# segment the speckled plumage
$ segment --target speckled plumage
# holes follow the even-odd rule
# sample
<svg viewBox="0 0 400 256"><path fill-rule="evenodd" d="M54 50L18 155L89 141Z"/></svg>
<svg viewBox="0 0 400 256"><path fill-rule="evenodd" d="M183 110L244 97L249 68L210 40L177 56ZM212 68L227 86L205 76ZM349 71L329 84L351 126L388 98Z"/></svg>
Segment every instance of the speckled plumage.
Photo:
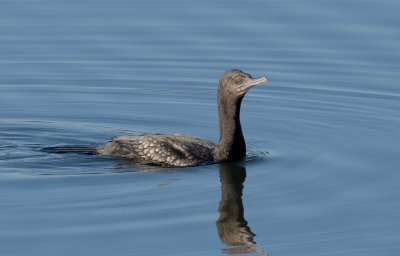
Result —
<svg viewBox="0 0 400 256"><path fill-rule="evenodd" d="M106 155L111 155L129 158L136 162L147 163L152 163L161 165L180 166L190 166L213 161L213 151L216 145L209 141L184 134L143 134L145 135L133 136L126 135L122 136L114 137L111 142L97 148L98 153Z"/></svg>

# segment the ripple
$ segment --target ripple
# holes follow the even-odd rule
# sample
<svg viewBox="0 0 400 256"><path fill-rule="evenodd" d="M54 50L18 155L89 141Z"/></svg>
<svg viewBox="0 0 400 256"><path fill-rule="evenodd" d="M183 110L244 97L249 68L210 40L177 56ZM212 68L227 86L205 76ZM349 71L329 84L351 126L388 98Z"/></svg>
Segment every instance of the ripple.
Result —
<svg viewBox="0 0 400 256"><path fill-rule="evenodd" d="M67 145L69 144L94 145L108 137L118 129L110 127L99 126L82 123L82 124L63 122L54 122L35 120L18 121L2 120L0 123L0 139L3 142L0 148L0 159L5 160L0 165L4 173L16 173L24 175L77 175L99 173L107 173L107 168L113 167L115 163L115 159L111 159L103 156L89 156L73 154L60 155L56 154L49 154L41 151L42 148L51 145Z"/></svg>
<svg viewBox="0 0 400 256"><path fill-rule="evenodd" d="M46 175L54 175L58 176L73 175L85 175L118 173L137 172L155 172L170 171L177 168L166 167L149 164L142 164L134 163L126 159L100 155L70 154L50 154L41 150L47 146L68 145L98 145L100 142L105 141L116 134L130 134L137 135L143 132L111 126L82 123L55 122L36 120L15 121L9 120L2 120L0 123L0 140L4 141L0 148L0 159L5 161L0 166L4 169L4 173L18 173L24 175L31 175L35 176ZM278 144L272 141L251 141L247 143L248 151L245 162L260 162L285 157Z"/></svg>
<svg viewBox="0 0 400 256"><path fill-rule="evenodd" d="M247 143L247 151L246 162L255 162L270 161L275 160L279 158L284 158L286 157L284 153L281 149L281 147L274 142L272 141L250 141L248 142Z"/></svg>
<svg viewBox="0 0 400 256"><path fill-rule="evenodd" d="M111 126L82 123L62 122L45 122L33 120L20 121L2 120L0 123L0 139L3 143L0 147L0 159L5 161L0 164L4 174L16 174L34 176L56 176L89 175L126 173L145 172L159 172L179 170L183 168L168 167L151 164L144 164L132 162L129 159L102 155L92 155L76 153L56 154L51 154L42 150L48 146L69 145L98 145L107 142L112 136L124 134L137 135L144 133L143 132Z"/></svg>

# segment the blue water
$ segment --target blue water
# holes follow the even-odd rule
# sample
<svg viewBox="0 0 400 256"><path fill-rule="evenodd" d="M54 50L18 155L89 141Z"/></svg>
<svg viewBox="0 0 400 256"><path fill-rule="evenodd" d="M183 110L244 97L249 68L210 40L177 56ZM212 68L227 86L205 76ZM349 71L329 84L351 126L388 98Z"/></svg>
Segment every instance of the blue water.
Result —
<svg viewBox="0 0 400 256"><path fill-rule="evenodd" d="M2 0L0 13L0 255L221 255L227 253L247 253L251 255L398 255L400 248L400 131L400 30L399 1L177 1L98 1ZM253 88L243 100L241 119L248 150L247 159L233 164L211 165L186 168L160 168L132 163L126 160L112 157L74 154L50 154L40 151L42 147L61 145L101 145L115 135L127 134L183 132L217 142L219 138L216 99L217 82L222 72L232 68L242 69L255 77L267 75L270 82Z"/></svg>

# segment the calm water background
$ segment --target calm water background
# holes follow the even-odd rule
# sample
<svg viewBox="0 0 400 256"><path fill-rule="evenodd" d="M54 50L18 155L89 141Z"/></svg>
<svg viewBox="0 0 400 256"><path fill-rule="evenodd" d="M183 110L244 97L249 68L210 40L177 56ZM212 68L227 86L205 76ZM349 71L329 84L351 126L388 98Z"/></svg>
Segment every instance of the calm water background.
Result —
<svg viewBox="0 0 400 256"><path fill-rule="evenodd" d="M246 252L252 255L398 255L400 248L400 171L400 74L400 30L399 1L154 1L59 1L41 0L35 1L1 0L0 16L0 255L219 255L225 253ZM219 76L229 68L239 68L256 76L268 75L270 82L252 89L244 99L241 117L248 149L248 158L236 164L164 169L137 165L112 157L71 154L49 154L39 151L44 146L76 144L98 145L106 142L114 135L148 132L183 132L218 142L216 91Z"/></svg>

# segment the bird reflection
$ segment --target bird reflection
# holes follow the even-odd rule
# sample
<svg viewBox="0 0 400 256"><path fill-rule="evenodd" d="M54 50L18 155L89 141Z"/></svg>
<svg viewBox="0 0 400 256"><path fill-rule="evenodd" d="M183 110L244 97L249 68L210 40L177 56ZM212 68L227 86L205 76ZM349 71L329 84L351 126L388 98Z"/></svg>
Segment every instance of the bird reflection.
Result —
<svg viewBox="0 0 400 256"><path fill-rule="evenodd" d="M234 254L255 252L264 253L261 249L253 247L258 245L254 240L255 235L250 229L247 222L244 217L244 210L242 200L243 183L244 183L246 176L246 169L242 166L231 164L220 164L220 178L221 182L222 198L220 202L218 211L220 212L220 216L216 223L218 231L218 234L222 242L233 247L224 250L225 253Z"/></svg>

